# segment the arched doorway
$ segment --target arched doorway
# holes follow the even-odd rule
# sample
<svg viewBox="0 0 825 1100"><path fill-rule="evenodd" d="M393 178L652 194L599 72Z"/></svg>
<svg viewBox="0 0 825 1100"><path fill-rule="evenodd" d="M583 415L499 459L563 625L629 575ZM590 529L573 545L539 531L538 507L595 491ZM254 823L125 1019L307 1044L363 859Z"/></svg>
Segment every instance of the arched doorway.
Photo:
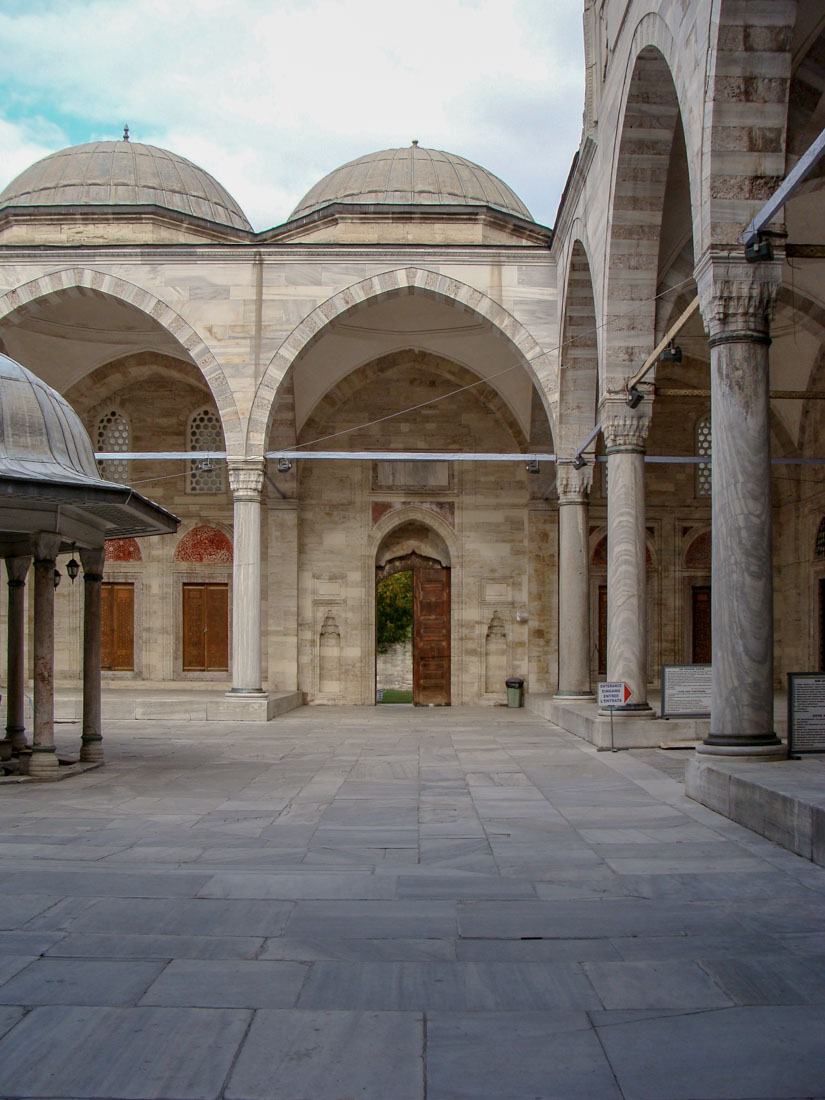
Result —
<svg viewBox="0 0 825 1100"><path fill-rule="evenodd" d="M411 675L413 704L421 706L448 706L451 702L451 576L449 551L442 537L423 522L409 521L392 530L382 541L376 555L376 595L380 582L398 573L410 573L412 580L412 664Z"/></svg>

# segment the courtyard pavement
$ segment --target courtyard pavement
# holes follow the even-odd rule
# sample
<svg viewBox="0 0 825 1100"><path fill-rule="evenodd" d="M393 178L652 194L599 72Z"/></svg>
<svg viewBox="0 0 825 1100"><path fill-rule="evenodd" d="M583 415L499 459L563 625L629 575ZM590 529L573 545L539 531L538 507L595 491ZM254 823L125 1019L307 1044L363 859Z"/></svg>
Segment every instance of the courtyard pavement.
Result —
<svg viewBox="0 0 825 1100"><path fill-rule="evenodd" d="M300 709L268 724L125 722L107 725L105 767L53 784L0 784L0 1097L75 1100L355 1100L677 1100L825 1097L825 871L685 798L679 775L684 754L654 750L604 753L521 709L315 708ZM78 726L60 726L59 743L78 740Z"/></svg>

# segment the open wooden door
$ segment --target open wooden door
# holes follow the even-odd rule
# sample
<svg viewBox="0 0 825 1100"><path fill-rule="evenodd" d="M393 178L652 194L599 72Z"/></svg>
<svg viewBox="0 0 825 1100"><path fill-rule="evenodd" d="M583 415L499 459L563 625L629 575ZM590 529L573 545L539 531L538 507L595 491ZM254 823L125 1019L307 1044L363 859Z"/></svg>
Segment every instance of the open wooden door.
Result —
<svg viewBox="0 0 825 1100"><path fill-rule="evenodd" d="M228 669L228 584L183 584L183 671L222 671Z"/></svg>
<svg viewBox="0 0 825 1100"><path fill-rule="evenodd" d="M413 704L444 706L450 705L451 655L450 650L450 570L442 567L418 567L413 570Z"/></svg>
<svg viewBox="0 0 825 1100"><path fill-rule="evenodd" d="M101 666L102 670L123 671L130 671L134 669L134 584L103 582L101 586Z"/></svg>

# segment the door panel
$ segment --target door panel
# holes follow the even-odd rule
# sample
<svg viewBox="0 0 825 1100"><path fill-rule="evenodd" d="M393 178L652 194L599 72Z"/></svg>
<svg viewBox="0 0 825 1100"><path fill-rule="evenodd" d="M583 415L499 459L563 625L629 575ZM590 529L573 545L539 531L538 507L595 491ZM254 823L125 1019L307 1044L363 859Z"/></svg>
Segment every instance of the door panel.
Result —
<svg viewBox="0 0 825 1100"><path fill-rule="evenodd" d="M106 582L101 584L101 668L105 670L120 671L130 671L134 669L134 585L130 583L112 583Z"/></svg>
<svg viewBox="0 0 825 1100"><path fill-rule="evenodd" d="M413 594L414 598L413 621L413 702L417 705L450 705L450 573L448 569L433 567L418 567L413 572Z"/></svg>
<svg viewBox="0 0 825 1100"><path fill-rule="evenodd" d="M696 664L710 664L712 660L711 629L711 586L692 586L692 661Z"/></svg>
<svg viewBox="0 0 825 1100"><path fill-rule="evenodd" d="M228 584L183 584L183 671L228 671Z"/></svg>
<svg viewBox="0 0 825 1100"><path fill-rule="evenodd" d="M606 675L607 671L607 585L599 585L598 590L598 665L597 670L599 675Z"/></svg>

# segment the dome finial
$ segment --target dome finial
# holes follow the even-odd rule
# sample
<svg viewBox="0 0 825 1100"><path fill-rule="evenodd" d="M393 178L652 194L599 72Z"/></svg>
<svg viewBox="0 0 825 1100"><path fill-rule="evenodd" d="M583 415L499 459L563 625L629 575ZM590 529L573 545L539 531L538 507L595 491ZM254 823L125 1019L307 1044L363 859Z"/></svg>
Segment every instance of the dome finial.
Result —
<svg viewBox="0 0 825 1100"><path fill-rule="evenodd" d="M124 124L123 137L123 141L128 142L130 141L129 132L129 128L128 124Z"/></svg>
<svg viewBox="0 0 825 1100"><path fill-rule="evenodd" d="M419 143L419 139L413 139L411 143L413 147L418 147Z"/></svg>

